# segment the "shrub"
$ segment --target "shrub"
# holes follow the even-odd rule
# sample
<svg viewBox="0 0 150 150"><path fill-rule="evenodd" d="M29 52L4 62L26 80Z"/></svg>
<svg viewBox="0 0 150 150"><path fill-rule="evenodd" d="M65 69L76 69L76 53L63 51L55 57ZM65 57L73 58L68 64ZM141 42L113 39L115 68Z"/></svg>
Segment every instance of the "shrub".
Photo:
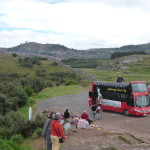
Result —
<svg viewBox="0 0 150 150"><path fill-rule="evenodd" d="M34 93L34 90L30 87L26 86L24 89L26 93L29 97Z"/></svg>
<svg viewBox="0 0 150 150"><path fill-rule="evenodd" d="M18 55L15 53L12 54L13 57L17 57Z"/></svg>
<svg viewBox="0 0 150 150"><path fill-rule="evenodd" d="M0 94L0 115L4 115L6 111L5 112L6 99L7 99L5 95L4 94Z"/></svg>
<svg viewBox="0 0 150 150"><path fill-rule="evenodd" d="M14 112L13 111L9 112L9 113L5 115L4 120L3 127L4 125L3 131L5 131L4 136L8 139L13 135L17 134L22 132L24 124L25 124L24 118L17 112Z"/></svg>
<svg viewBox="0 0 150 150"><path fill-rule="evenodd" d="M73 85L78 85L78 82L74 80L70 80L65 83L66 86Z"/></svg>
<svg viewBox="0 0 150 150"><path fill-rule="evenodd" d="M53 87L54 85L55 84L51 81L46 81L45 84L46 87Z"/></svg>
<svg viewBox="0 0 150 150"><path fill-rule="evenodd" d="M34 125L35 123L36 129L38 127L43 128L43 124L45 123L45 119L43 115L40 115L38 114L35 119Z"/></svg>
<svg viewBox="0 0 150 150"><path fill-rule="evenodd" d="M17 135L13 135L11 139L13 142L20 144L23 142L23 138L21 134L15 134Z"/></svg>
<svg viewBox="0 0 150 150"><path fill-rule="evenodd" d="M58 63L57 62L53 62L52 65L54 66L58 66Z"/></svg>
<svg viewBox="0 0 150 150"><path fill-rule="evenodd" d="M42 128L37 128L33 133L32 137L35 139L39 138L40 136L41 138L42 132L43 129Z"/></svg>
<svg viewBox="0 0 150 150"><path fill-rule="evenodd" d="M40 77L46 77L46 74L44 70L37 70L36 73L37 76Z"/></svg>
<svg viewBox="0 0 150 150"><path fill-rule="evenodd" d="M32 134L36 128L33 121L26 120L24 123L23 127L22 125L22 129L21 133L23 137L27 137L32 135Z"/></svg>
<svg viewBox="0 0 150 150"><path fill-rule="evenodd" d="M18 143L16 143L11 140L2 140L1 138L0 143L0 150L21 150L19 145L16 144Z"/></svg>

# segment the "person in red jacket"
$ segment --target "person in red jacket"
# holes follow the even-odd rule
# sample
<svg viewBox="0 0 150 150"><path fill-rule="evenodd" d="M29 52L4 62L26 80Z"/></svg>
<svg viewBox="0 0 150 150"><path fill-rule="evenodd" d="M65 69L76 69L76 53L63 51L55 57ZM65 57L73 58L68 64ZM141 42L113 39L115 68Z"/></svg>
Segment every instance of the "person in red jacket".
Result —
<svg viewBox="0 0 150 150"><path fill-rule="evenodd" d="M87 111L83 111L83 115L82 113L81 118L87 120L89 123L90 125L92 121L89 116L86 112Z"/></svg>
<svg viewBox="0 0 150 150"><path fill-rule="evenodd" d="M59 150L60 148L59 137L62 137L65 141L66 137L64 134L63 128L61 124L59 122L59 116L57 115L55 115L54 120L50 125L51 129L51 134L52 146L52 150Z"/></svg>

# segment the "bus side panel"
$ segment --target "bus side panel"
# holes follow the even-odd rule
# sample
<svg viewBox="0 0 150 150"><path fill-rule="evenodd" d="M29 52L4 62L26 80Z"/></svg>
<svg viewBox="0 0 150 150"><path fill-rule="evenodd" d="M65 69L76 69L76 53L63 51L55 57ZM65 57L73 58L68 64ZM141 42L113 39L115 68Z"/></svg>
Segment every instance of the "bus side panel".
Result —
<svg viewBox="0 0 150 150"><path fill-rule="evenodd" d="M103 109L112 111L117 112L123 112L122 105L122 103L118 101L109 100L105 99L103 99L102 102L102 107Z"/></svg>

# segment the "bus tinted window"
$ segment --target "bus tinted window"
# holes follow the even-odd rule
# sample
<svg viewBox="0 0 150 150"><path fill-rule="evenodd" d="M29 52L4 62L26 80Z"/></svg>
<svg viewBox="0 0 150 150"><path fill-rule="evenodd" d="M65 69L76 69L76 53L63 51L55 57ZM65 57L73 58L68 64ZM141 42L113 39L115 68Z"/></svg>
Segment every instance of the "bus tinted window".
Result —
<svg viewBox="0 0 150 150"><path fill-rule="evenodd" d="M136 83L132 84L132 91L135 92L147 92L148 90L148 89L145 83Z"/></svg>
<svg viewBox="0 0 150 150"><path fill-rule="evenodd" d="M134 106L134 102L133 97L132 95L128 95L127 102L128 105L130 106Z"/></svg>

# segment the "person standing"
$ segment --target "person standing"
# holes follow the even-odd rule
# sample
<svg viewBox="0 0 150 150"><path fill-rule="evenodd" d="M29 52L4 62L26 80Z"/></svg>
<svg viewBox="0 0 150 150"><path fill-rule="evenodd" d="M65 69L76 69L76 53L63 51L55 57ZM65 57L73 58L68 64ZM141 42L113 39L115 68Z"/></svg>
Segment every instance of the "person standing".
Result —
<svg viewBox="0 0 150 150"><path fill-rule="evenodd" d="M96 103L94 106L93 104L91 108L92 112L92 121L95 121L96 111L97 107Z"/></svg>
<svg viewBox="0 0 150 150"><path fill-rule="evenodd" d="M118 75L117 82L120 83L125 81L124 78L120 75Z"/></svg>
<svg viewBox="0 0 150 150"><path fill-rule="evenodd" d="M43 129L42 136L44 136L47 146L47 150L52 150L52 144L50 136L51 128L50 127L50 123L53 121L55 113L54 112L50 112L52 113L48 116L48 118L45 123Z"/></svg>
<svg viewBox="0 0 150 150"><path fill-rule="evenodd" d="M52 146L52 150L59 150L60 148L61 143L59 141L59 137L62 137L64 141L66 138L66 136L64 134L63 128L59 121L59 117L60 116L56 115L55 114L54 121L52 121L50 125L51 129L51 136Z"/></svg>

